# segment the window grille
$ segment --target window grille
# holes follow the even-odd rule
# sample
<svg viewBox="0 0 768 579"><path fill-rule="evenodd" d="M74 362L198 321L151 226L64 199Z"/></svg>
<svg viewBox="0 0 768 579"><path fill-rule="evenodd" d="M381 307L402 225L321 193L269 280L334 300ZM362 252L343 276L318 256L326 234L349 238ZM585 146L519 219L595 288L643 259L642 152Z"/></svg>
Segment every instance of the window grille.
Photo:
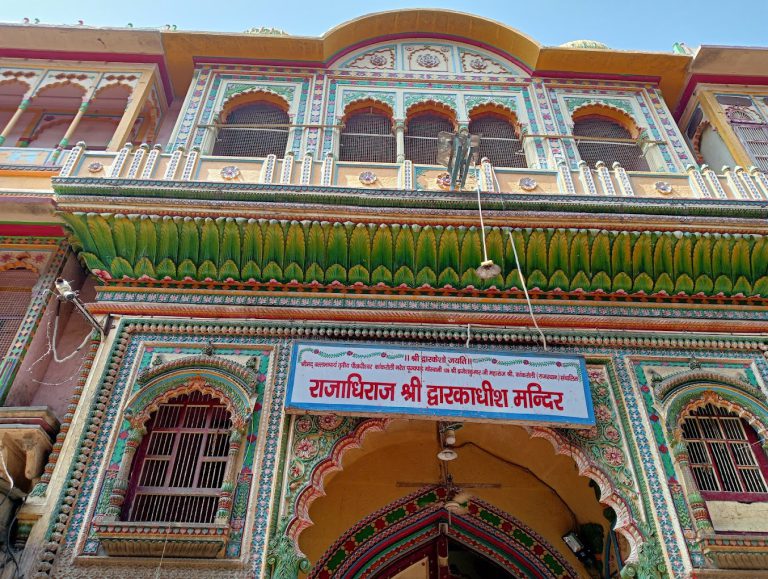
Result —
<svg viewBox="0 0 768 579"><path fill-rule="evenodd" d="M242 106L234 110L226 117L225 125L238 125L231 128L224 127L219 130L213 150L213 155L241 157L264 157L273 154L280 158L284 157L287 145L290 120L288 114L276 105L265 102L259 102Z"/></svg>
<svg viewBox="0 0 768 579"><path fill-rule="evenodd" d="M649 167L641 148L635 142L610 142L610 139L632 139L630 134L624 127L613 121L594 117L592 118L577 119L574 124L573 133L576 137L587 137L588 139L576 139L577 147L581 158L592 168L597 161L603 161L610 168L614 162L619 162L623 168L629 171L648 171Z"/></svg>
<svg viewBox="0 0 768 579"><path fill-rule="evenodd" d="M526 168L527 164L521 141L518 137L514 126L509 120L489 115L470 120L469 133L481 136L479 151L479 159L487 157L494 166L501 167L509 167Z"/></svg>
<svg viewBox="0 0 768 579"><path fill-rule="evenodd" d="M758 440L754 431L735 414L709 404L690 413L682 425L683 436L686 441L692 472L700 491L718 493L763 493L768 492L762 470L753 449Z"/></svg>
<svg viewBox="0 0 768 579"><path fill-rule="evenodd" d="M438 133L442 131L453 132L453 123L446 117L430 112L425 112L413 116L408 120L405 138L405 158L416 164L436 165Z"/></svg>
<svg viewBox="0 0 768 579"><path fill-rule="evenodd" d="M736 133L757 167L764 171L768 171L768 125L760 123L749 124L733 122L732 125Z"/></svg>
<svg viewBox="0 0 768 579"><path fill-rule="evenodd" d="M0 272L0 359L4 358L12 344L29 306L32 295L32 289L38 278L38 274L27 269L14 269Z"/></svg>
<svg viewBox="0 0 768 579"><path fill-rule="evenodd" d="M147 431L137 452L127 499L128 511L127 520L142 522L168 522L213 523L218 505L218 500L227 465L231 424L229 413L221 403L210 396L195 392L162 405L150 416Z"/></svg>
<svg viewBox="0 0 768 579"><path fill-rule="evenodd" d="M341 161L348 161L382 163L394 163L396 159L396 139L392 132L392 123L390 118L386 115L372 111L353 114L347 119L341 133L339 157Z"/></svg>

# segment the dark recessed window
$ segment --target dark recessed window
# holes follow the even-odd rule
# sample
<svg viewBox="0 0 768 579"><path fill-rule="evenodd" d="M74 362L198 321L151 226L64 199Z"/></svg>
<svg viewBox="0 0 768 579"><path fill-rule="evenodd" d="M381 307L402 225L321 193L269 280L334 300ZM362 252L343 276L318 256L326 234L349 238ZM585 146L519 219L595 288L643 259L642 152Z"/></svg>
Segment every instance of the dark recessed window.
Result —
<svg viewBox="0 0 768 579"><path fill-rule="evenodd" d="M277 105L266 102L258 102L243 105L230 112L225 121L226 126L219 129L217 137L212 154L219 156L248 157L265 157L273 153L279 158L283 158L286 150L290 120L288 114Z"/></svg>
<svg viewBox="0 0 768 579"><path fill-rule="evenodd" d="M145 435L138 450L131 469L131 479L125 505L125 519L129 521L160 522L214 523L220 492L227 466L231 423L228 411L218 400L197 391L161 405L150 417Z"/></svg>

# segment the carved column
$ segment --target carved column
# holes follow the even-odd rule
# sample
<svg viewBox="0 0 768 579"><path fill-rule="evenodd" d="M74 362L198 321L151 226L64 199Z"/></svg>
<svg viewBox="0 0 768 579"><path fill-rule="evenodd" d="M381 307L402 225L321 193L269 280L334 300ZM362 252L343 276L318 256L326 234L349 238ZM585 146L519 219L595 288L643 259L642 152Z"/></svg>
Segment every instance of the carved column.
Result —
<svg viewBox="0 0 768 579"><path fill-rule="evenodd" d="M109 506L105 509L104 521L116 521L120 516L128 487L133 459L143 437L147 433L143 425L139 427L134 426L129 430L124 452L121 461L116 480L113 485L109 499Z"/></svg>
<svg viewBox="0 0 768 579"><path fill-rule="evenodd" d="M27 109L30 103L31 98L26 94L11 118L5 126L0 134L0 145L3 145L9 134L10 134L18 120Z"/></svg>
<svg viewBox="0 0 768 579"><path fill-rule="evenodd" d="M233 495L235 487L235 465L241 446L244 432L240 429L234 429L230 437L229 446L228 457L222 484L215 521L216 524L226 524L229 520L233 504Z"/></svg>
<svg viewBox="0 0 768 579"><path fill-rule="evenodd" d="M90 100L84 98L75 116L71 122L65 134L62 138L58 146L62 149L66 148L70 139L76 130L82 118L89 106Z"/></svg>
<svg viewBox="0 0 768 579"><path fill-rule="evenodd" d="M403 119L395 119L394 129L396 140L396 162L400 163L404 162L405 158L405 150L404 139L405 123Z"/></svg>
<svg viewBox="0 0 768 579"><path fill-rule="evenodd" d="M678 463L683 480L683 487L686 492L686 497L698 530L701 533L709 534L714 532L706 503L700 493L692 472L690 466L690 461L686 443L682 440L676 440L670 446L670 450L674 460Z"/></svg>

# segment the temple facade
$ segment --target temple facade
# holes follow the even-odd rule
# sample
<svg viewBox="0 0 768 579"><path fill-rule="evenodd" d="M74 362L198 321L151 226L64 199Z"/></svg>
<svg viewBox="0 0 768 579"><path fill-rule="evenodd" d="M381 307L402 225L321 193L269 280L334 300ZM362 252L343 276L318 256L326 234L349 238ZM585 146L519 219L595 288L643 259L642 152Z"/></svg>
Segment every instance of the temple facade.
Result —
<svg viewBox="0 0 768 579"><path fill-rule="evenodd" d="M416 9L370 14L311 39L261 27L241 34L32 24L0 24L0 513L1 577L162 577L476 579L512 577L768 577L768 49L678 45L668 53L621 51L584 39L551 48L502 23L452 11Z"/></svg>

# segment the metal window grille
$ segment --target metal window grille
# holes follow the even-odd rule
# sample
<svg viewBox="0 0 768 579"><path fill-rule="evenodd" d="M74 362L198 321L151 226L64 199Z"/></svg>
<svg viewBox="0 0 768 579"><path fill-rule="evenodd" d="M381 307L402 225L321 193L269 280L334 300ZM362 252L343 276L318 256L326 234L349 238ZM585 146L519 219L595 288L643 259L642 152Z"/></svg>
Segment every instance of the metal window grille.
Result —
<svg viewBox="0 0 768 579"><path fill-rule="evenodd" d="M609 142L600 139L632 139L630 133L623 127L617 123L609 120L597 118L577 119L574 124L573 132L574 136L589 138L582 140L577 138L577 147L581 158L592 168L597 161L604 161L609 168L614 162L619 162L623 168L629 171L648 171L649 167L641 149L635 142Z"/></svg>
<svg viewBox="0 0 768 579"><path fill-rule="evenodd" d="M284 157L288 139L290 119L287 113L274 104L263 102L259 102L245 105L234 110L228 116L225 125L240 125L236 127L220 129L213 150L213 155L240 157L264 157L273 154L280 158ZM241 125L254 125L250 127Z"/></svg>
<svg viewBox="0 0 768 579"><path fill-rule="evenodd" d="M483 116L476 119L472 119L469 125L470 134L481 136L479 151L479 159L487 157L494 166L501 167L509 167L526 168L527 164L521 140L517 136L515 128L511 122L505 119L494 116Z"/></svg>
<svg viewBox="0 0 768 579"><path fill-rule="evenodd" d="M414 116L408 120L407 131L405 137L405 158L416 164L436 165L438 133L442 131L452 132L454 128L452 122L446 117L429 112L425 112Z"/></svg>
<svg viewBox="0 0 768 579"><path fill-rule="evenodd" d="M691 412L682 425L683 435L688 448L691 468L700 492L768 493L763 473L754 453L752 444L756 441L756 437L750 427L745 425L740 417L724 409L709 405Z"/></svg>
<svg viewBox="0 0 768 579"><path fill-rule="evenodd" d="M756 166L763 171L768 171L768 125L764 124L748 124L732 123L734 130L752 158Z"/></svg>
<svg viewBox="0 0 768 579"><path fill-rule="evenodd" d="M350 116L346 122L341 132L339 160L346 161L384 163L394 163L396 159L396 139L392 132L392 123L390 118L386 115L372 111L358 113Z"/></svg>
<svg viewBox="0 0 768 579"><path fill-rule="evenodd" d="M32 295L32 289L38 278L38 274L27 269L16 269L0 272L0 359L4 358L12 344L29 306Z"/></svg>
<svg viewBox="0 0 768 579"><path fill-rule="evenodd" d="M213 523L216 514L219 496L227 465L231 424L229 413L220 402L210 396L195 392L161 405L149 420L147 431L137 452L129 491L127 520L145 522L168 522Z"/></svg>

